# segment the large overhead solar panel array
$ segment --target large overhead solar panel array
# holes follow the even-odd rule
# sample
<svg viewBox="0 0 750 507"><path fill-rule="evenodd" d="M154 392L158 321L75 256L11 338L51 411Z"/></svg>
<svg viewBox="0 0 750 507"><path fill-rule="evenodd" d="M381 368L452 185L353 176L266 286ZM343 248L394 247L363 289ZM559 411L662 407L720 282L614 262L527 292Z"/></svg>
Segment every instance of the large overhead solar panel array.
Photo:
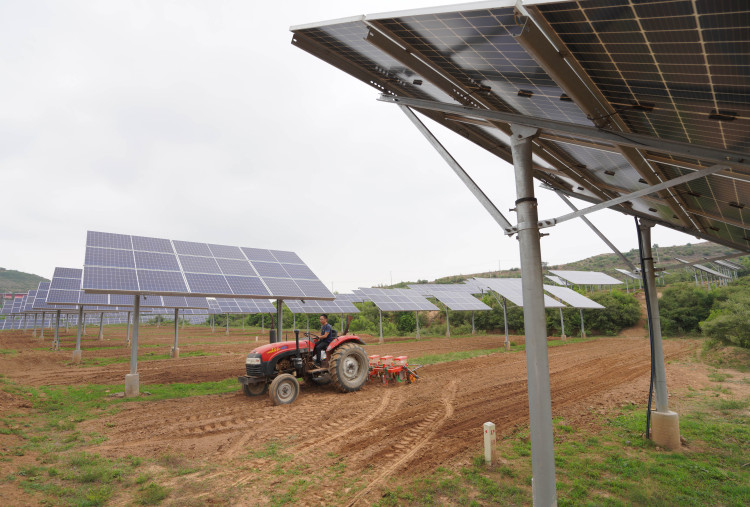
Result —
<svg viewBox="0 0 750 507"><path fill-rule="evenodd" d="M87 237L82 289L87 292L138 294L186 295L216 297L318 299L333 299L333 295L294 252L210 244L89 231Z"/></svg>
<svg viewBox="0 0 750 507"><path fill-rule="evenodd" d="M446 292L437 292L434 297L451 310L460 311L487 311L493 309L469 293L463 292Z"/></svg>
<svg viewBox="0 0 750 507"><path fill-rule="evenodd" d="M726 268L733 270L741 270L745 269L744 266L725 260L716 260L718 261L713 261L717 264Z"/></svg>
<svg viewBox="0 0 750 507"><path fill-rule="evenodd" d="M353 293L345 293L341 294L336 294L335 296L337 301L347 301L351 303L361 303L365 301L364 297L362 295L358 295Z"/></svg>
<svg viewBox="0 0 750 507"><path fill-rule="evenodd" d="M509 162L508 122L472 115L470 108L485 112L508 112L621 133L626 140L628 132L730 152L728 157L707 154L686 156L657 148L624 148L613 136L611 141L595 141L571 134L544 135L533 142L535 176L553 188L591 202L601 202L720 163L728 166L713 174L613 206L617 210L741 250L750 249L750 168L747 155L750 150L750 103L746 89L750 72L744 63L750 51L750 23L746 2L675 0L660 2L630 2L623 0L590 0L573 2L534 2L521 6L478 3L358 17L291 28L294 44L389 96L466 107L451 113L425 104L414 106L418 111Z"/></svg>
<svg viewBox="0 0 750 507"><path fill-rule="evenodd" d="M59 310L71 311L76 310L76 307L68 305L52 305L47 302L48 295L51 287L51 282L41 282L38 287L36 295L33 305L34 310L41 311L49 311L51 312Z"/></svg>
<svg viewBox="0 0 750 507"><path fill-rule="evenodd" d="M80 289L83 269L56 267L54 272L46 302L57 307L63 304L71 304L89 306L114 306L126 311L133 308L133 296L121 294L87 294ZM205 297L190 296L169 296L147 295L141 297L141 307L146 308L209 308Z"/></svg>
<svg viewBox="0 0 750 507"><path fill-rule="evenodd" d="M367 300L372 301L381 311L432 311L439 310L439 308L416 292L408 289L390 289L368 288L361 288L353 292L364 296Z"/></svg>
<svg viewBox="0 0 750 507"><path fill-rule="evenodd" d="M702 264L697 263L693 263L680 258L675 258L675 260L699 270L706 273L719 278L730 279L731 277L710 268Z"/></svg>
<svg viewBox="0 0 750 507"><path fill-rule="evenodd" d="M548 285L544 284L544 290L551 294L573 308L586 309L602 309L605 307L573 290L566 287Z"/></svg>
<svg viewBox="0 0 750 507"><path fill-rule="evenodd" d="M634 273L624 269L619 268L615 268L615 270L629 278L637 280L641 280L641 276L637 273Z"/></svg>
<svg viewBox="0 0 750 507"><path fill-rule="evenodd" d="M267 300L253 299L227 298L208 298L210 313L219 314L248 314L275 313L276 309L273 304Z"/></svg>
<svg viewBox="0 0 750 507"><path fill-rule="evenodd" d="M518 306L523 307L523 301L522 278L475 278L476 281ZM544 295L545 308L554 308L563 307L565 306L547 295Z"/></svg>
<svg viewBox="0 0 750 507"><path fill-rule="evenodd" d="M351 302L341 299L340 300L337 295L337 299L333 301L323 301L309 300L305 301L295 300L285 300L285 303L292 313L311 314L331 313L344 314L349 314L360 313L360 310Z"/></svg>
<svg viewBox="0 0 750 507"><path fill-rule="evenodd" d="M550 272L572 284L577 285L621 285L623 282L604 273L599 272L587 271L552 270Z"/></svg>

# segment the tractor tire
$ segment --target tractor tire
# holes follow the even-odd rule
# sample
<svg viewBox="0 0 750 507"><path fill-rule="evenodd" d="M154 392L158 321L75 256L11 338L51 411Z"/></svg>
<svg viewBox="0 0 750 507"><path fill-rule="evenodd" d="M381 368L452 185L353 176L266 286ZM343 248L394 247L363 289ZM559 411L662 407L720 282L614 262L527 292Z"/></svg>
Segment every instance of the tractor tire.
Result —
<svg viewBox="0 0 750 507"><path fill-rule="evenodd" d="M299 384L296 378L290 374L280 374L271 382L269 390L269 395L274 405L278 405L289 404L294 402L299 393Z"/></svg>
<svg viewBox="0 0 750 507"><path fill-rule="evenodd" d="M331 377L330 373L326 372L316 377L310 377L312 383L316 385L321 385L319 386L327 385L331 383Z"/></svg>
<svg viewBox="0 0 750 507"><path fill-rule="evenodd" d="M258 396L266 393L268 389L268 384L266 381L265 383L247 384L243 384L242 388L245 395L250 397L254 396Z"/></svg>
<svg viewBox="0 0 750 507"><path fill-rule="evenodd" d="M369 359L364 349L359 345L355 343L345 343L334 350L331 356L329 364L329 371L333 385L343 392L351 392L359 390L368 378L369 372Z"/></svg>

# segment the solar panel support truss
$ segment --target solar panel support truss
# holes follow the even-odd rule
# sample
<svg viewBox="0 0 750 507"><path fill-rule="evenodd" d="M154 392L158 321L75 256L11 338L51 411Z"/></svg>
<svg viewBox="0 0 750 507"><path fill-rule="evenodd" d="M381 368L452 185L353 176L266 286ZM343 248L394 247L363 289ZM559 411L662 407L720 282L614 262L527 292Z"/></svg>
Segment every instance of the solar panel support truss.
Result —
<svg viewBox="0 0 750 507"><path fill-rule="evenodd" d="M493 218L506 232L512 229L512 225L510 223L463 168L408 106L399 106L402 110L433 147L447 163L455 173Z"/></svg>

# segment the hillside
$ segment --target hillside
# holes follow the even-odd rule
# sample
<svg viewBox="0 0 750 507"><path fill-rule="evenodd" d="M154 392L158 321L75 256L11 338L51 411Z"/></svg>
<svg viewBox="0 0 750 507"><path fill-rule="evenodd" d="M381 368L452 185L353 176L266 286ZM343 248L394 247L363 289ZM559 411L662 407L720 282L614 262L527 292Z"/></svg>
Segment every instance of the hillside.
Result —
<svg viewBox="0 0 750 507"><path fill-rule="evenodd" d="M37 289L39 282L48 281L50 280L34 274L26 273L14 270L8 270L4 268L0 268L0 293L8 293L12 292L17 293L25 293L31 290Z"/></svg>
<svg viewBox="0 0 750 507"><path fill-rule="evenodd" d="M734 253L733 249L707 242L666 247L660 247L654 244L653 253L657 267L679 267L680 263L674 260L675 256L689 261L699 262L706 258L711 258ZM555 265L546 265L545 270L553 269L564 270L593 271L601 271L621 279L622 277L614 268L627 269L625 263L615 253L608 253L565 264ZM508 270L477 273L469 275L455 275L437 279L430 283L458 283L468 278L475 277L517 277L521 275L519 267ZM639 266L638 250L633 249L628 252L622 252L634 265ZM392 287L405 287L410 283L418 282L402 282ZM738 257L734 262L740 262ZM422 279L419 283L425 283Z"/></svg>

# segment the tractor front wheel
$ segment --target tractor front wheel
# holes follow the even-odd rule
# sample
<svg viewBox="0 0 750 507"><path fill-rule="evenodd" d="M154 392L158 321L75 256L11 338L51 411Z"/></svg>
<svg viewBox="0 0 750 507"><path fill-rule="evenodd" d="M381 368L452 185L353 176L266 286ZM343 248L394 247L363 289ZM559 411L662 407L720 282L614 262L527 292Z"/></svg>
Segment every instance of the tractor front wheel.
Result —
<svg viewBox="0 0 750 507"><path fill-rule="evenodd" d="M367 379L369 372L369 359L364 349L359 345L355 343L345 343L334 350L329 361L329 370L332 382L338 389L344 392L351 392L359 390Z"/></svg>
<svg viewBox="0 0 750 507"><path fill-rule="evenodd" d="M290 374L280 374L271 382L269 390L269 395L274 405L290 404L290 403L294 402L299 393L299 384L296 378Z"/></svg>
<svg viewBox="0 0 750 507"><path fill-rule="evenodd" d="M244 394L249 397L261 395L267 392L268 386L268 382L262 382L264 383L244 384L242 386Z"/></svg>

